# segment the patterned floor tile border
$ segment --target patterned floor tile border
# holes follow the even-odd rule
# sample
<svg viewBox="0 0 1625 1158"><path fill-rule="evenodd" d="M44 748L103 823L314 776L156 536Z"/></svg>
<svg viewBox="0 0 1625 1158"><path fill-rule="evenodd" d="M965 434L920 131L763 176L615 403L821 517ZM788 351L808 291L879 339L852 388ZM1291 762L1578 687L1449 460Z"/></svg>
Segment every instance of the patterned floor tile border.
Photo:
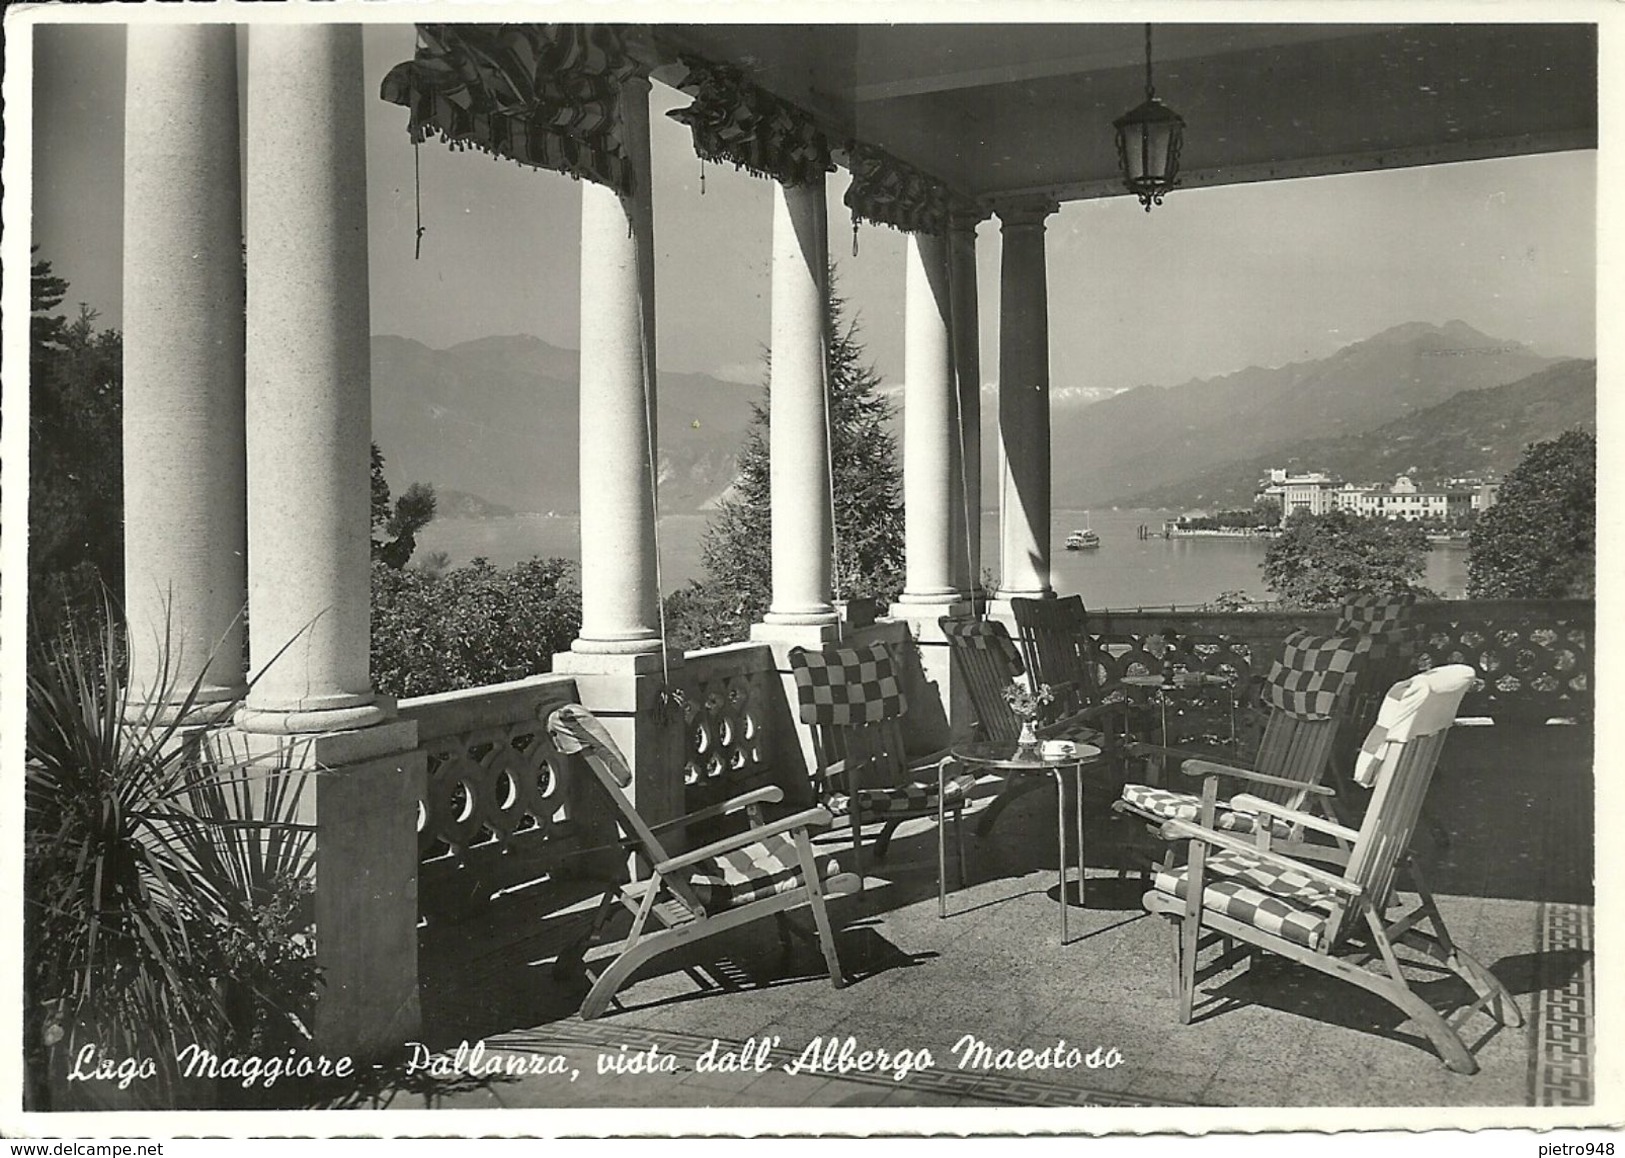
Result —
<svg viewBox="0 0 1625 1158"><path fill-rule="evenodd" d="M979 1103L1032 1107L1085 1106L1123 1107L1195 1105L1168 1099L1147 1099L1121 1093L1092 1090L1083 1087L1024 1076L936 1068L914 1071L898 1082L886 1073L820 1074L804 1079L810 1082L830 1081L917 1093L969 1099ZM524 1033L521 1041L507 1036L489 1043L508 1052L534 1051L551 1052L573 1047L604 1049L624 1045L630 1050L656 1045L663 1051L697 1058L715 1039L685 1032L624 1026L602 1027L574 1020L556 1023ZM779 1048L767 1053L775 1069L796 1059L802 1050ZM738 1051L745 1043L721 1039L721 1049Z"/></svg>
<svg viewBox="0 0 1625 1158"><path fill-rule="evenodd" d="M1586 1106L1592 1104L1595 1037L1593 942L1593 908L1587 905L1542 903L1538 914L1536 995L1533 1016L1530 1082L1532 1103L1542 1106ZM1573 962L1575 953L1580 955L1579 965L1567 968L1566 975L1552 973L1566 967L1558 962Z"/></svg>

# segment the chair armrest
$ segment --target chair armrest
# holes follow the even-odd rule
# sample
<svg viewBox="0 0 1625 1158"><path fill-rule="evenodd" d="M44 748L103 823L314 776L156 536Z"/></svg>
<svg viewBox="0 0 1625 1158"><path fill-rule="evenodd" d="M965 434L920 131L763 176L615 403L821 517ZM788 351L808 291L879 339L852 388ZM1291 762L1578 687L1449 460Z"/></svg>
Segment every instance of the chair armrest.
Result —
<svg viewBox="0 0 1625 1158"><path fill-rule="evenodd" d="M1237 794L1230 802L1230 808L1238 810L1262 813L1351 842L1357 841L1360 833L1333 821L1246 794Z"/></svg>
<svg viewBox="0 0 1625 1158"><path fill-rule="evenodd" d="M679 817L650 826L651 831L659 832L718 816L728 815L758 803L780 803L783 799L784 793L781 787L769 785L761 787L739 796L717 804L705 807Z"/></svg>
<svg viewBox="0 0 1625 1158"><path fill-rule="evenodd" d="M1182 774L1193 776L1219 775L1261 784L1288 788L1318 795L1335 796L1335 791L1321 785L1272 776L1233 766L1218 763L1207 759L1196 758L1185 760L1181 767Z"/></svg>
<svg viewBox="0 0 1625 1158"><path fill-rule="evenodd" d="M655 872L664 875L698 862L786 832L809 828L825 828L832 823L833 817L827 809L815 807L791 815L778 820L714 842L700 848L668 859L653 866Z"/></svg>
<svg viewBox="0 0 1625 1158"><path fill-rule="evenodd" d="M1217 763L1213 759L1215 752L1211 749L1196 749L1173 746L1166 746L1140 741L1136 741L1127 746L1128 755L1135 757L1149 757L1153 756L1177 759L1183 762L1202 760ZM1240 766L1223 765L1227 768Z"/></svg>
<svg viewBox="0 0 1625 1158"><path fill-rule="evenodd" d="M1248 841L1181 820L1167 820L1162 825L1160 831L1163 838L1171 840L1183 838L1198 840L1216 847L1249 855L1268 865L1302 874L1318 884L1352 896L1359 896L1364 891L1359 884L1304 863L1298 859L1263 850Z"/></svg>

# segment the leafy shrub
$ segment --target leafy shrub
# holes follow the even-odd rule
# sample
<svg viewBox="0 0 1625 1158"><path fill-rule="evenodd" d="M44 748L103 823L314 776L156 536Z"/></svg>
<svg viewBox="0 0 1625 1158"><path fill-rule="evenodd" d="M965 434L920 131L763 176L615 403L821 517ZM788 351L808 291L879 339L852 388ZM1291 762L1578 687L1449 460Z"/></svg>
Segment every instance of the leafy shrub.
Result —
<svg viewBox="0 0 1625 1158"><path fill-rule="evenodd" d="M581 602L573 565L562 559L534 558L502 571L481 557L468 565L438 573L421 569L398 569L376 562L372 570L372 676L375 689L390 695L412 697L503 682L549 671L553 654L566 650L581 628Z"/></svg>
<svg viewBox="0 0 1625 1158"><path fill-rule="evenodd" d="M1429 544L1421 527L1378 518L1367 518L1340 509L1317 515L1299 510L1288 517L1283 533L1269 544L1262 565L1266 584L1283 602L1305 608L1332 608L1353 595L1412 592L1423 598L1437 598L1437 594L1418 584L1425 571Z"/></svg>

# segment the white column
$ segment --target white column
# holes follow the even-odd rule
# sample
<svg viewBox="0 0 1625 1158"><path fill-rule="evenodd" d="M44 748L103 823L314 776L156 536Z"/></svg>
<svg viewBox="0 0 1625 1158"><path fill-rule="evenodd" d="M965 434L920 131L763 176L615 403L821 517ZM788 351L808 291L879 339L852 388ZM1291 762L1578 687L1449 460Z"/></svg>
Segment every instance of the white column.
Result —
<svg viewBox="0 0 1625 1158"><path fill-rule="evenodd" d="M952 315L947 240L942 235L910 234L906 247L905 320L904 469L906 577L902 600L906 603L953 603L959 595L954 579L953 518L954 495L960 484L957 475L957 397L951 336Z"/></svg>
<svg viewBox="0 0 1625 1158"><path fill-rule="evenodd" d="M772 541L772 597L765 621L770 624L817 625L833 623L837 617L831 600L833 540L827 404L827 312L826 189L822 174L816 182L790 187L774 181L769 444Z"/></svg>
<svg viewBox="0 0 1625 1158"><path fill-rule="evenodd" d="M634 192L627 196L592 181L581 182L580 467L582 627L571 651L588 654L641 654L661 651L655 557L655 481L650 460L655 441L654 260L647 80L632 78L622 89L623 145L629 152L637 182Z"/></svg>
<svg viewBox="0 0 1625 1158"><path fill-rule="evenodd" d="M1001 458L1001 519L1000 598L1053 596L1050 578L1051 467L1046 265L1044 246L1044 218L1059 206L1049 203L1000 209L1002 241L999 377L999 427Z"/></svg>
<svg viewBox="0 0 1625 1158"><path fill-rule="evenodd" d="M133 690L138 700L176 705L201 677L200 716L229 706L244 690L242 607L246 598L244 418L244 288L235 33L228 25L137 24L127 34L125 146L123 452L125 511L125 589ZM167 686L160 686L167 637Z"/></svg>
<svg viewBox="0 0 1625 1158"><path fill-rule="evenodd" d="M238 725L253 732L318 732L374 724L391 714L376 700L369 679L370 549L369 498L370 389L367 218L361 27L306 23L254 26L249 41L247 254L248 258L247 387L251 662L258 676Z"/></svg>
<svg viewBox="0 0 1625 1158"><path fill-rule="evenodd" d="M948 241L953 322L955 376L957 388L959 435L953 448L955 460L954 524L955 584L973 596L981 591L981 402L976 237L979 213L954 213Z"/></svg>

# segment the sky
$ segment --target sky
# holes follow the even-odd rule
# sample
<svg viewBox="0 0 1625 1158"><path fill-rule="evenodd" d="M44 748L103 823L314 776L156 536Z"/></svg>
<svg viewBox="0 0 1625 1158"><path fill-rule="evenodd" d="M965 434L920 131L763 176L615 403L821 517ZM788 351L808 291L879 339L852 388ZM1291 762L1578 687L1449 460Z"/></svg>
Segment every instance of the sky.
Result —
<svg viewBox="0 0 1625 1158"><path fill-rule="evenodd" d="M1117 389L1145 383L1168 385L1245 368L1316 358L1395 324L1460 319L1495 338L1527 343L1543 354L1595 357L1596 154L1590 151L1174 192L1149 216L1129 197L1069 203L1048 221L1052 388ZM418 150L418 192L404 110L376 96L384 73L413 54L414 29L403 24L366 26L365 49L372 329L441 348L489 335L531 334L568 349L578 345L579 188L570 178L427 142ZM768 334L771 191L767 182L716 164L701 166L686 129L663 114L688 98L656 83L652 106L659 365L756 385ZM123 84L123 33L117 26L41 26L36 30L34 241L71 286L68 303L88 302L108 327L120 325ZM842 289L861 323L861 339L884 380L902 381L904 235L865 225L854 258L844 170L829 179L830 243ZM978 252L983 378L997 377L999 239L996 219L980 226ZM419 211L425 228L421 259L413 260L413 235Z"/></svg>

